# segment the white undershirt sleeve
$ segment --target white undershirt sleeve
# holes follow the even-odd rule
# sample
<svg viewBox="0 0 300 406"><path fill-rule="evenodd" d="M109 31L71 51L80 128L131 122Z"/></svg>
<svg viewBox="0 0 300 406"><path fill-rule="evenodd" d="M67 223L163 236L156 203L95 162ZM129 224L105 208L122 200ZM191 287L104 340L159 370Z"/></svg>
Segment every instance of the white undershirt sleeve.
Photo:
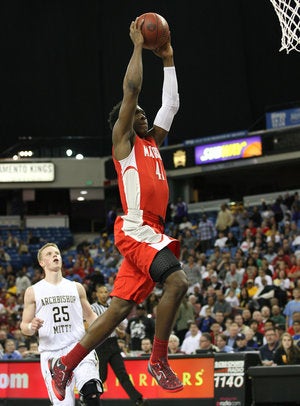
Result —
<svg viewBox="0 0 300 406"><path fill-rule="evenodd" d="M176 73L175 66L169 67L164 67L164 77L162 93L162 105L157 114L154 121L154 125L164 129L164 130L169 131L174 117L177 112L179 108L179 101L178 86Z"/></svg>

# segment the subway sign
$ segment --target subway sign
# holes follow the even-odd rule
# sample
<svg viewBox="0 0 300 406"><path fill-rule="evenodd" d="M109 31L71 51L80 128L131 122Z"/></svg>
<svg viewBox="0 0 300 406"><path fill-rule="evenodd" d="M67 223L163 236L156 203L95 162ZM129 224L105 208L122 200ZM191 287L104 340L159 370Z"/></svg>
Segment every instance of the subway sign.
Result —
<svg viewBox="0 0 300 406"><path fill-rule="evenodd" d="M261 137L257 136L252 137L247 137L234 140L218 142L219 143L208 144L196 146L194 150L195 158L195 164L200 165L219 162L222 162L230 160L247 158L254 157L262 155L262 146Z"/></svg>

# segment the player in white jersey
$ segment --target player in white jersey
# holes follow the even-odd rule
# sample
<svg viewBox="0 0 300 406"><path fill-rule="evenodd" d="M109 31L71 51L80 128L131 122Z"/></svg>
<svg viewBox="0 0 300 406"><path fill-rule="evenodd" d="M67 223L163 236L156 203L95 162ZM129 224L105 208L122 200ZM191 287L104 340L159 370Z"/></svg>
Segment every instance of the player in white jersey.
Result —
<svg viewBox="0 0 300 406"><path fill-rule="evenodd" d="M45 273L45 278L26 289L24 299L24 307L21 325L23 335L31 336L38 333L39 339L40 362L41 370L48 392L49 397L53 405L75 406L74 386L79 390L82 404L88 406L100 406L99 396L102 392L102 385L99 377L98 360L95 351L87 355L74 370L67 387L65 399L58 400L52 389L52 378L48 366L48 359L66 354L81 339L85 332L84 319L89 326L97 317L87 299L85 290L81 284L68 280L62 276L62 260L59 248L53 243L47 243L38 251L38 261Z"/></svg>

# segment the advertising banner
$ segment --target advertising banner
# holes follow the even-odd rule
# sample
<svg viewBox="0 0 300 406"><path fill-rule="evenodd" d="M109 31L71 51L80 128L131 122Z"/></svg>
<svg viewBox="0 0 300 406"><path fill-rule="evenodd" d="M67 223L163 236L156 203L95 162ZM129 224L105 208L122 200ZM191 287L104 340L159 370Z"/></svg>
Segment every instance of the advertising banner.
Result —
<svg viewBox="0 0 300 406"><path fill-rule="evenodd" d="M262 155L262 146L261 137L257 136L253 137L250 137L224 141L212 144L208 144L195 146L194 152L195 156L195 164L200 165L221 162L236 159L248 158Z"/></svg>
<svg viewBox="0 0 300 406"><path fill-rule="evenodd" d="M278 111L266 113L266 128L268 129L272 129L281 128L289 126L300 125L300 108L291 108L293 109L289 109Z"/></svg>
<svg viewBox="0 0 300 406"><path fill-rule="evenodd" d="M148 399L181 398L214 399L214 358L209 357L207 358L182 358L170 359L170 364L184 384L184 389L176 393L169 393L160 388L154 379L147 371L147 365L148 359L125 359L126 368L136 388L143 393L144 397ZM41 374L39 362L21 362L0 362L0 398L5 399L37 398L42 399L48 399L46 388ZM104 393L101 398L104 399L128 399L128 396L119 383L111 369L109 369L108 378L104 385Z"/></svg>

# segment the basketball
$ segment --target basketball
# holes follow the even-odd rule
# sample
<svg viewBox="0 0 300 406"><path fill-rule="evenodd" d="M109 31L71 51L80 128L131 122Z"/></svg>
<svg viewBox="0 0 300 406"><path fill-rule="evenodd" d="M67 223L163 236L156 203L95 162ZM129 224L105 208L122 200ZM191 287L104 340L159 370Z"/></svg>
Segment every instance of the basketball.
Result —
<svg viewBox="0 0 300 406"><path fill-rule="evenodd" d="M170 34L168 22L165 19L165 18L158 14L153 12L149 12L143 14L138 17L138 22L144 18L144 23L141 30L144 40L143 48L151 50L154 50L164 45L169 39Z"/></svg>

